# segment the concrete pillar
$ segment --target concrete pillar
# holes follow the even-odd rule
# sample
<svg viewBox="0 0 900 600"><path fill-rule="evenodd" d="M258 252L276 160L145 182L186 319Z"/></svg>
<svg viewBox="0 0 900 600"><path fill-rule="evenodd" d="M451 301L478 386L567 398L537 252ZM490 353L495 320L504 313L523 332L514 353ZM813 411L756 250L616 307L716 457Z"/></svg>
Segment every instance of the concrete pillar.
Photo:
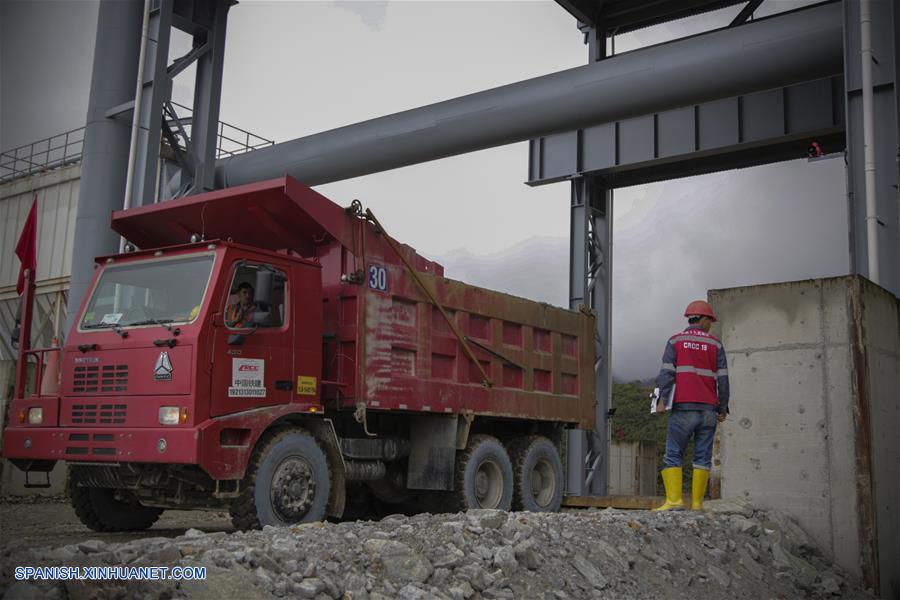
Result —
<svg viewBox="0 0 900 600"><path fill-rule="evenodd" d="M887 598L900 597L900 571L895 564L900 552L900 483L896 470L900 460L900 323L900 301L890 292L857 275L841 277L710 291L709 297L718 316L718 333L726 348L732 397L729 420L721 427L719 455L722 497L748 497L755 505L787 512L843 567Z"/></svg>

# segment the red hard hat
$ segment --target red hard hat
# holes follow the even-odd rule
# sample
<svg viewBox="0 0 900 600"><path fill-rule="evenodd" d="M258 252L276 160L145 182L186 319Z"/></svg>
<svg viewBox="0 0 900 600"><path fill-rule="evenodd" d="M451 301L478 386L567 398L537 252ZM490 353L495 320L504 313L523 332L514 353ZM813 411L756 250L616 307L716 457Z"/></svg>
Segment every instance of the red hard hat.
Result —
<svg viewBox="0 0 900 600"><path fill-rule="evenodd" d="M708 302L701 300L697 300L692 302L686 307L684 315L685 317L696 316L707 316L714 322L717 320L712 308Z"/></svg>

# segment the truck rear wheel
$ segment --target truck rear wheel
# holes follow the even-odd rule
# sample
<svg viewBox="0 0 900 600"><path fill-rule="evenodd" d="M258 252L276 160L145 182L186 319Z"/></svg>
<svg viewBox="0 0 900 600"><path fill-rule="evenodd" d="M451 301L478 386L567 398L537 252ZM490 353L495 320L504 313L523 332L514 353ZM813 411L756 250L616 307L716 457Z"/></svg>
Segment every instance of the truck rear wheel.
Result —
<svg viewBox="0 0 900 600"><path fill-rule="evenodd" d="M80 521L92 530L102 532L139 531L148 529L156 522L164 509L142 506L130 491L107 488L77 487L77 471L73 469L73 473L70 479L68 491L71 503Z"/></svg>
<svg viewBox="0 0 900 600"><path fill-rule="evenodd" d="M510 459L502 443L492 436L479 434L470 437L467 448L457 455L455 470L455 503L459 510L478 509L491 509L510 510L513 492L513 474Z"/></svg>
<svg viewBox="0 0 900 600"><path fill-rule="evenodd" d="M557 449L549 439L541 436L527 436L515 439L510 445L515 482L514 486L513 503L514 510L523 510L533 512L556 512L560 510L563 493L563 468Z"/></svg>
<svg viewBox="0 0 900 600"><path fill-rule="evenodd" d="M326 514L331 484L329 467L326 455L314 438L301 429L289 429L269 434L261 439L248 467L240 495L233 503L231 509L232 523L239 530L258 529L266 525L281 526L322 520Z"/></svg>

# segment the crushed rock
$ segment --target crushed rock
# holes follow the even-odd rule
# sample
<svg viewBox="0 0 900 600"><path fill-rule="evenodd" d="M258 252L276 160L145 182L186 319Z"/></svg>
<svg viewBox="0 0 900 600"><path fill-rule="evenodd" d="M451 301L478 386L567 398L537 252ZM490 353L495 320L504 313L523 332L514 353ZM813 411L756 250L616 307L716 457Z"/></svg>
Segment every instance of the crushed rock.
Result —
<svg viewBox="0 0 900 600"><path fill-rule="evenodd" d="M178 538L147 538L117 544L91 540L63 547L34 549L13 541L0 547L0 594L4 599L33 598L191 598L221 600L232 598L311 598L317 600L449 599L461 600L537 598L542 599L616 598L626 600L652 597L716 600L727 598L872 598L855 580L832 563L793 520L781 514L754 510L742 503L703 513L664 513L593 509L552 514L477 510L454 514L391 515L379 521L323 523L281 528L266 527L261 531L207 534L191 528ZM23 566L204 566L208 571L205 581L15 581L14 567Z"/></svg>

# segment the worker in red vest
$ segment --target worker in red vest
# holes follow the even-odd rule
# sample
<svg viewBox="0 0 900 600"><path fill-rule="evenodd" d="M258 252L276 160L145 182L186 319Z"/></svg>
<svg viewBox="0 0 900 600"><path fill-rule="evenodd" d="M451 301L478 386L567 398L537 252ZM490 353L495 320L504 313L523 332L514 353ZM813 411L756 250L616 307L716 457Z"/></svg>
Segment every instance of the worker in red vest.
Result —
<svg viewBox="0 0 900 600"><path fill-rule="evenodd" d="M666 492L666 502L656 510L679 510L684 508L682 496L682 463L685 450L691 437L694 437L693 475L692 484L692 509L702 510L711 465L713 442L717 424L724 421L728 413L729 389L725 351L721 341L708 333L716 318L709 303L700 300L689 303L684 315L688 320L688 328L668 339L657 381L661 398L668 398L674 384L674 396L668 424L664 463L665 467L661 472Z"/></svg>

